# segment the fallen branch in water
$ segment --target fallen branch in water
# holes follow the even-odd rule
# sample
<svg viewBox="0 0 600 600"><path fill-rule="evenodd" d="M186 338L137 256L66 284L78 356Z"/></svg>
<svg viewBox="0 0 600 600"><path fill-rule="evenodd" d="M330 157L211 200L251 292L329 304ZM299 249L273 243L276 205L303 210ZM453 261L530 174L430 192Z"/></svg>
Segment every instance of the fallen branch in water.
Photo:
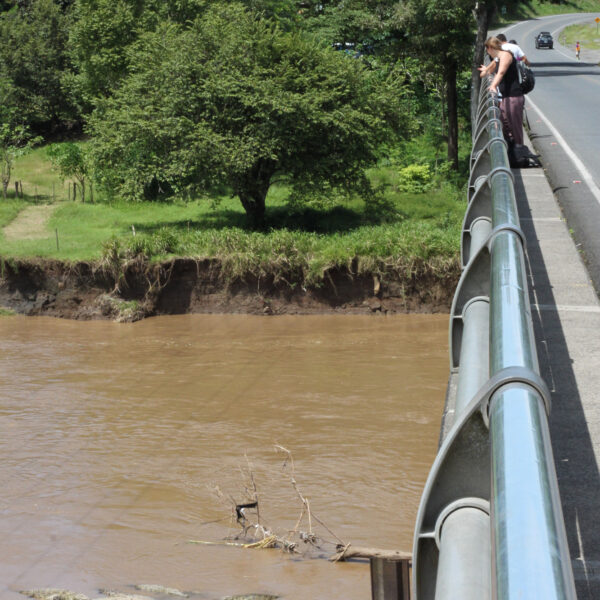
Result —
<svg viewBox="0 0 600 600"><path fill-rule="evenodd" d="M238 547L249 549L260 548L275 548L278 541L277 536L272 535L256 542L249 543L231 542L225 541L217 542L198 540L187 540L191 544L229 546Z"/></svg>
<svg viewBox="0 0 600 600"><path fill-rule="evenodd" d="M300 501L300 513L292 530L279 533L273 528L266 525L260 512L261 502L253 466L246 455L246 465L239 467L242 483L242 500L237 500L232 493L224 493L218 485L210 486L220 503L230 506L231 512L231 525L241 527L240 531L229 541L223 544L246 548L277 548L289 553L300 553L300 548L323 550L323 545L328 543L332 548L345 543L327 527L312 511L309 500L302 492L296 479L292 453L281 445L275 445L275 451L286 453L282 468L289 477L289 482L295 494ZM324 540L315 529L315 524L319 525L336 540L334 541ZM199 540L190 540L190 543L205 544L215 543ZM285 471L290 465L291 472Z"/></svg>
<svg viewBox="0 0 600 600"><path fill-rule="evenodd" d="M275 445L275 450L286 453L287 457L282 467L284 469L286 468L288 458L291 465L291 470L290 481L293 487L300 499L303 505L303 508L295 527L292 533L298 533L298 528L302 521L305 511L308 516L309 533L302 532L300 534L302 541L311 541L310 538L314 536L312 532L312 517L331 535L337 540L338 544L344 545L344 542L339 538L315 515L311 514L309 500L301 493L295 478L295 473L293 457L290 451L284 447L278 444Z"/></svg>
<svg viewBox="0 0 600 600"><path fill-rule="evenodd" d="M355 558L379 558L397 561L411 559L411 554L406 552L356 546L344 542L320 519L313 512L308 498L302 491L297 481L292 453L277 443L274 447L276 452L285 454L282 469L300 503L300 512L293 529L279 535L273 528L267 527L259 512L260 500L253 466L246 455L246 466L239 469L242 479L242 501L237 501L232 494L224 494L217 484L213 486L213 491L221 502L230 506L231 512L231 524L240 526L241 530L233 539L242 541L232 541L214 542L198 540L188 540L194 544L234 546L249 549L277 548L289 553L300 553L303 546L306 552L319 550L333 562L342 561ZM317 530L320 525L335 541L325 540ZM332 550L323 550L327 544Z"/></svg>
<svg viewBox="0 0 600 600"><path fill-rule="evenodd" d="M237 542L233 542L223 541L218 542L199 540L195 540L191 539L186 542L192 544L204 545L225 546L241 547L245 547L247 544Z"/></svg>
<svg viewBox="0 0 600 600"><path fill-rule="evenodd" d="M368 559L375 558L380 558L393 561L410 560L412 559L412 554L408 552L402 551L387 550L374 548L355 546L349 544L345 546L338 545L336 554L335 554L329 558L330 561L335 562L342 561L353 558L364 558Z"/></svg>

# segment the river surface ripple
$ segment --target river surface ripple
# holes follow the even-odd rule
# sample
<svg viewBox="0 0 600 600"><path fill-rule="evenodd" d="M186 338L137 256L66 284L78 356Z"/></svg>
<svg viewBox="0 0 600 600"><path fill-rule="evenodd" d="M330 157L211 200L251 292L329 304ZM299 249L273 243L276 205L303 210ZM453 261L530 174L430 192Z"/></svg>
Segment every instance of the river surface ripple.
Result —
<svg viewBox="0 0 600 600"><path fill-rule="evenodd" d="M332 564L322 558L298 558L276 551L190 544L189 539L219 542L239 531L231 522L231 501L242 502L249 465L258 491L261 521L280 534L294 528L302 508L290 481L291 467L274 448L277 443L292 451L295 480L315 515L330 531L313 522L316 531L329 543L338 538L356 545L410 550L418 500L436 450L448 372L446 315L252 317L239 315L189 315L148 319L134 324L16 317L0 318L0 599L22 599L17 590L46 587L65 588L96 597L100 588L133 592L133 584L156 584L196 592L195 597L209 600L235 594L266 593L289 599L367 599L371 595L367 563Z"/></svg>

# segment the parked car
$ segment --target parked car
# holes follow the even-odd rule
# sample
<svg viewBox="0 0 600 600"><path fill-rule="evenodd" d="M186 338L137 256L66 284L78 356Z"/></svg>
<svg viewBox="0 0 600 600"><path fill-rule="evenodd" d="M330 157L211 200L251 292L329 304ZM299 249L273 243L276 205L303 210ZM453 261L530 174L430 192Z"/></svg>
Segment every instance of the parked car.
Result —
<svg viewBox="0 0 600 600"><path fill-rule="evenodd" d="M546 48L553 49L553 40L552 35L548 32L542 31L536 36L535 41L535 45L536 49L542 48Z"/></svg>

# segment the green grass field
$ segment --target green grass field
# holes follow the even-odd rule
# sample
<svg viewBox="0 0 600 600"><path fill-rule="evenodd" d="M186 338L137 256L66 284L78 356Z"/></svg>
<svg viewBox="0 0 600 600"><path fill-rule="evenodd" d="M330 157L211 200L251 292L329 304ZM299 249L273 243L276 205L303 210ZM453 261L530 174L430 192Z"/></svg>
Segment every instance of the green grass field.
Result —
<svg viewBox="0 0 600 600"><path fill-rule="evenodd" d="M421 183L426 191L401 191L403 183L400 167L385 165L370 172L372 181L382 189L388 204L387 210L378 215L369 210L362 200L290 207L287 201L288 191L285 186L273 186L267 199L267 229L253 232L247 225L246 217L239 200L230 196L195 199L188 201L128 203L103 201L97 194L96 203L68 201L57 193L63 184L52 170L42 147L18 160L14 176L23 181L24 199L14 198L14 190L7 202L0 204L0 256L25 258L43 257L74 261L103 259L121 261L142 255L152 260L181 256L221 259L225 273L234 276L302 271L304 281L318 281L328 267L354 264L354 269L374 272L392 268L410 269L414 261L428 262L437 269L455 261L459 250L460 226L465 207L462 194L442 176L429 172L429 179ZM19 224L17 233L7 233Z"/></svg>

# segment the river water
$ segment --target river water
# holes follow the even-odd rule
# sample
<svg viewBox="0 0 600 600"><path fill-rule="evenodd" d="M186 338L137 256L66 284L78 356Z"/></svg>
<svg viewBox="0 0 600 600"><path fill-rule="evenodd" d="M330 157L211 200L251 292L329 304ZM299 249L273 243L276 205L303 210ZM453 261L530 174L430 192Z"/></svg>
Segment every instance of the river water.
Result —
<svg viewBox="0 0 600 600"><path fill-rule="evenodd" d="M148 319L132 324L17 317L0 317L0 599L24 598L17 591L34 588L66 588L98 598L100 588L134 593L133 584L155 584L195 592L194 597L210 600L236 594L265 593L290 599L370 599L369 567L363 562L333 564L322 558L338 542L409 551L419 497L436 450L448 372L446 315L256 317L237 315L188 315ZM317 534L321 551L300 543L301 556L221 544L241 532L232 518L233 506L251 497L256 487L262 524L283 538L294 529L301 514L300 494L309 501L311 523L305 514L297 530ZM247 510L249 521L257 521L256 511Z"/></svg>

